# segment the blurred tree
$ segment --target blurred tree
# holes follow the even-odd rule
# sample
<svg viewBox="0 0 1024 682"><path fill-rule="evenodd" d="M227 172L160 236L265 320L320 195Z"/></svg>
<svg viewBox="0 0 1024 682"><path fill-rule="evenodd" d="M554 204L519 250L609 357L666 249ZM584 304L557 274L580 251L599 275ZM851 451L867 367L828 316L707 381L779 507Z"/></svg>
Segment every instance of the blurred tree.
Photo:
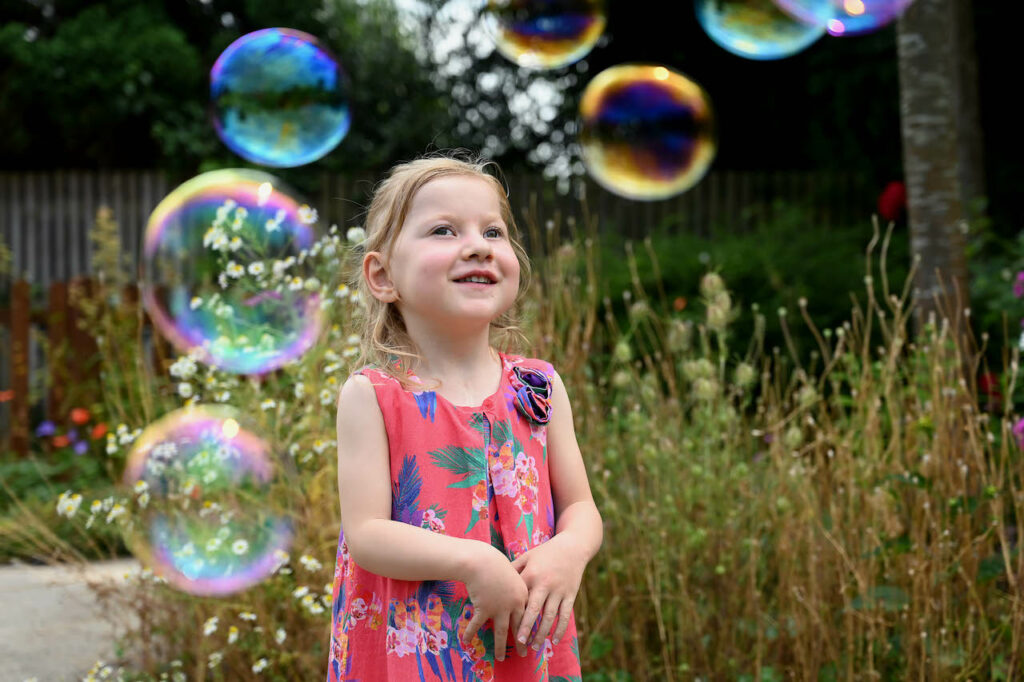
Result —
<svg viewBox="0 0 1024 682"><path fill-rule="evenodd" d="M972 351L965 332L970 324L963 311L969 303L968 278L965 247L970 205L984 195L980 147L981 134L977 104L977 67L970 10L967 0L916 0L899 19L898 31L901 119L912 255L919 260L913 283L917 331L934 311L937 321L946 317L966 356Z"/></svg>
<svg viewBox="0 0 1024 682"><path fill-rule="evenodd" d="M411 37L401 26L391 0L296 0L283 4L251 0L125 0L30 2L26 0L0 0L0 15L6 20L0 29L0 122L6 133L0 140L0 166L7 168L104 167L161 167L183 176L204 168L247 165L230 153L217 137L207 114L210 67L226 46L246 32L273 26L286 26L315 34L338 58L351 81L352 128L337 149L316 163L286 174L299 178L326 170L376 171L398 158L420 154L440 130L453 128L444 99L417 60Z"/></svg>

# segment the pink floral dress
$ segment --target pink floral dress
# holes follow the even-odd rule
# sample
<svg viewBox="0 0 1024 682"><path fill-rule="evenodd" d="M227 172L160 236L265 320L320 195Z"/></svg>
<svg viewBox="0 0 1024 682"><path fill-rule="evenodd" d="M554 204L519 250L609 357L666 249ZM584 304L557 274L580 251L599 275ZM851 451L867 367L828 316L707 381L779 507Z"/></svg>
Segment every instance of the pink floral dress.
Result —
<svg viewBox="0 0 1024 682"><path fill-rule="evenodd" d="M553 536L555 522L546 451L546 423L550 416L551 365L545 361L500 353L503 372L498 390L477 407L457 406L433 391L409 391L388 374L369 366L355 372L371 378L384 419L389 445L392 492L392 519L446 535L488 542L506 554L510 561ZM525 658L518 656L509 630L504 661L495 661L493 620L488 620L468 645L462 646L462 636L474 610L463 581L408 581L385 578L363 569L352 560L342 532L336 560L328 681L389 682L582 682L574 616L558 646L552 646L549 632L539 652L530 648Z"/></svg>

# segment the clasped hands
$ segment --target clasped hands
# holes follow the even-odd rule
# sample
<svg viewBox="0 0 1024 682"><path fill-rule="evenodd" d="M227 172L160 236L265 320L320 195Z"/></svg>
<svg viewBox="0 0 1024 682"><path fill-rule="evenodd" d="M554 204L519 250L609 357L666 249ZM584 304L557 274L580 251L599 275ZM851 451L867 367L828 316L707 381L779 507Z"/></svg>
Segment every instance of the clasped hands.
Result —
<svg viewBox="0 0 1024 682"><path fill-rule="evenodd" d="M572 613L572 608L581 583L587 560L569 534L561 533L520 555L511 564L525 584L528 592L525 610L511 612L506 622L499 622L500 616L495 616L495 653L497 660L503 660L509 623L514 634L515 646L520 656L525 656L530 645L538 652L557 618L557 627L551 642L555 646L566 633ZM464 640L470 641L485 619L477 616L465 631ZM539 619L539 627L533 633L533 626Z"/></svg>

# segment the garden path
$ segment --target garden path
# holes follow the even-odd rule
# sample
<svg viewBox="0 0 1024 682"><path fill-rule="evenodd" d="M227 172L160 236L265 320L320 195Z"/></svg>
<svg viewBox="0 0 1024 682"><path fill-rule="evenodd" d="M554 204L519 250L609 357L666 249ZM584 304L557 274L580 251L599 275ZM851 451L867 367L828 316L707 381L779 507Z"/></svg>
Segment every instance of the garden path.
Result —
<svg viewBox="0 0 1024 682"><path fill-rule="evenodd" d="M20 682L34 678L41 682L79 682L98 660L112 661L113 657L113 625L101 616L99 606L87 583L89 579L123 581L126 573L137 569L137 562L133 558L89 564L83 568L60 566L40 566L17 564L0 566L0 682Z"/></svg>

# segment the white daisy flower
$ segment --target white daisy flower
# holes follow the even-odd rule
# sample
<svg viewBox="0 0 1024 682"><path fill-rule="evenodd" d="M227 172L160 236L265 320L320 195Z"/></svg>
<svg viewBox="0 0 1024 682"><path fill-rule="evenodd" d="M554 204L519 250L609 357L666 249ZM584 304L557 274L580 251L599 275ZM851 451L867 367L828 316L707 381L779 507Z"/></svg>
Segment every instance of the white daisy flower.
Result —
<svg viewBox="0 0 1024 682"><path fill-rule="evenodd" d="M346 237L349 242L354 244L364 241L366 237L365 230L361 227L350 227L346 233Z"/></svg>
<svg viewBox="0 0 1024 682"><path fill-rule="evenodd" d="M69 518L73 517L77 511L81 503L82 499L81 495L76 493L73 495L69 489L60 495L57 507L57 511L59 515Z"/></svg>
<svg viewBox="0 0 1024 682"><path fill-rule="evenodd" d="M282 628L277 628L274 637L276 642L280 645L285 641L286 637L286 631Z"/></svg>
<svg viewBox="0 0 1024 682"><path fill-rule="evenodd" d="M298 208L298 216L303 223L308 225L317 222L318 216L316 209L314 209L304 204Z"/></svg>
<svg viewBox="0 0 1024 682"><path fill-rule="evenodd" d="M237 539L232 545L232 549L233 553L240 556L245 554L248 552L249 546L248 542L243 539Z"/></svg>
<svg viewBox="0 0 1024 682"><path fill-rule="evenodd" d="M261 658L253 664L252 669L252 673L260 673L268 667L269 663L266 658Z"/></svg>
<svg viewBox="0 0 1024 682"><path fill-rule="evenodd" d="M257 276L261 275L265 270L264 264L260 261L256 261L249 264L247 270L250 275Z"/></svg>

